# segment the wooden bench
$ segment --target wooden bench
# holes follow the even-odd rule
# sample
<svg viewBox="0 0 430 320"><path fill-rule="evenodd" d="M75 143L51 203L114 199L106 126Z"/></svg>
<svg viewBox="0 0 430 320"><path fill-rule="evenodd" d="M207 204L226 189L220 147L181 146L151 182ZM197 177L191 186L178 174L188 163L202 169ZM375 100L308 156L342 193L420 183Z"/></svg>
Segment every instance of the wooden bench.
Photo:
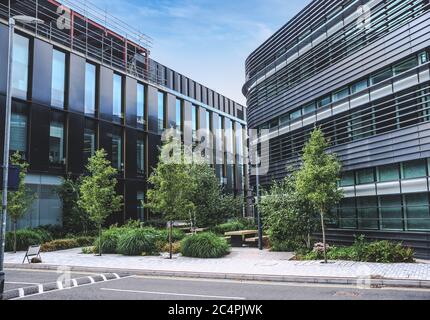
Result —
<svg viewBox="0 0 430 320"><path fill-rule="evenodd" d="M254 247L258 247L259 237L252 237L254 238L249 238L245 239L245 243L249 245ZM269 237L267 236L263 236L263 245L266 246L269 240Z"/></svg>
<svg viewBox="0 0 430 320"><path fill-rule="evenodd" d="M243 247L247 238L254 236L258 234L258 230L241 230L243 231L226 232L225 235L227 237L231 237L231 243L232 247Z"/></svg>

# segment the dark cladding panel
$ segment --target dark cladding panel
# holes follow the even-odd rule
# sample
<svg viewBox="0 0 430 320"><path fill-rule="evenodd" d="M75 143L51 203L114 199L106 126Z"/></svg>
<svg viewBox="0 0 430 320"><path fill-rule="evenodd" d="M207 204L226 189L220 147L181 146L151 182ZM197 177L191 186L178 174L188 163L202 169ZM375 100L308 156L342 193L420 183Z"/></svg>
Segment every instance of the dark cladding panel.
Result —
<svg viewBox="0 0 430 320"><path fill-rule="evenodd" d="M219 109L219 94L216 92L214 92L214 99L213 106L215 109Z"/></svg>
<svg viewBox="0 0 430 320"><path fill-rule="evenodd" d="M0 95L0 128L4 128L5 126L5 115L6 103L6 99L5 95ZM3 158L4 140L4 130L0 130L0 164L3 164Z"/></svg>
<svg viewBox="0 0 430 320"><path fill-rule="evenodd" d="M126 108L125 106L126 124L129 126L136 127L137 125L137 80L134 79L127 76L126 79L126 85L125 100Z"/></svg>
<svg viewBox="0 0 430 320"><path fill-rule="evenodd" d="M153 133L157 133L158 131L158 89L152 86L148 86L147 91L148 114L148 131Z"/></svg>
<svg viewBox="0 0 430 320"><path fill-rule="evenodd" d="M35 38L34 41L33 62L32 81L32 101L35 103L47 106L51 106L51 95L52 73L52 68L53 46L48 43Z"/></svg>
<svg viewBox="0 0 430 320"><path fill-rule="evenodd" d="M170 69L166 69L166 85L168 88L173 90L173 71Z"/></svg>
<svg viewBox="0 0 430 320"><path fill-rule="evenodd" d="M72 53L70 56L69 82L69 109L72 111L83 114L85 111L85 69L86 63L85 59Z"/></svg>
<svg viewBox="0 0 430 320"><path fill-rule="evenodd" d="M174 90L178 92L181 92L181 75L175 72L174 73Z"/></svg>
<svg viewBox="0 0 430 320"><path fill-rule="evenodd" d="M193 80L189 79L188 82L188 93L187 95L192 98L194 99L195 97L195 82Z"/></svg>
<svg viewBox="0 0 430 320"><path fill-rule="evenodd" d="M208 89L206 87L202 86L201 89L202 87L202 92L201 99L202 103L207 104L208 104Z"/></svg>
<svg viewBox="0 0 430 320"><path fill-rule="evenodd" d="M100 100L99 98L100 104L100 118L105 120L112 121L113 107L113 72L111 69L101 66L100 69L100 87L99 94Z"/></svg>
<svg viewBox="0 0 430 320"><path fill-rule="evenodd" d="M124 200L125 206L125 220L137 220L139 219L137 211L137 205L138 207L137 198L137 188L138 182L134 181L126 181L125 184L125 196Z"/></svg>
<svg viewBox="0 0 430 320"><path fill-rule="evenodd" d="M126 128L126 133L125 140L126 144L125 159L125 169L126 177L127 179L132 178L136 178L137 170L137 131L133 129L129 128Z"/></svg>
<svg viewBox="0 0 430 320"><path fill-rule="evenodd" d="M82 173L84 168L83 150L84 148L84 136L85 118L78 114L70 113L68 120L68 144L67 142L68 150L67 154L68 156L68 172L70 172L77 175Z"/></svg>
<svg viewBox="0 0 430 320"><path fill-rule="evenodd" d="M213 100L214 95L213 97L214 92L212 90L208 89L208 100L207 104L212 107L214 107L214 100L213 102L214 98Z"/></svg>
<svg viewBox="0 0 430 320"><path fill-rule="evenodd" d="M191 145L192 143L192 104L188 101L184 101L184 107L183 111L184 119L184 141L185 145Z"/></svg>
<svg viewBox="0 0 430 320"><path fill-rule="evenodd" d="M171 94L167 94L167 127L169 128L171 128L175 127L176 123L176 96L175 96Z"/></svg>
<svg viewBox="0 0 430 320"><path fill-rule="evenodd" d="M50 124L50 109L36 104L32 104L30 114L30 121L31 125L30 127L29 156L30 170L34 171L43 172L47 172L49 167L49 146Z"/></svg>
<svg viewBox="0 0 430 320"><path fill-rule="evenodd" d="M188 95L188 78L184 77L186 76L181 76L181 93L184 95Z"/></svg>
<svg viewBox="0 0 430 320"><path fill-rule="evenodd" d="M201 85L197 83L195 85L195 98L197 101L201 101Z"/></svg>
<svg viewBox="0 0 430 320"><path fill-rule="evenodd" d="M2 44L0 47L0 61L5 62L3 61L7 61L8 55L8 45L7 47L8 39L8 28L5 24L0 24L0 43ZM7 77L7 64L5 63L0 63L0 95L6 95Z"/></svg>

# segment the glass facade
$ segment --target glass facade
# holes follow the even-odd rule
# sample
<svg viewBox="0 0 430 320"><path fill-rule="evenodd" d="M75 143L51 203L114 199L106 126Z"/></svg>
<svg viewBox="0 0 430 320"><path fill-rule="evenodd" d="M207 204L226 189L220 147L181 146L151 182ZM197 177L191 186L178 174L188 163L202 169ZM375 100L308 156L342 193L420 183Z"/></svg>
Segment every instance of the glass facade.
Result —
<svg viewBox="0 0 430 320"><path fill-rule="evenodd" d="M63 166L65 163L65 138L64 121L62 115L54 115L53 119L51 120L50 127L49 152L49 161L51 165L56 166Z"/></svg>
<svg viewBox="0 0 430 320"><path fill-rule="evenodd" d="M176 129L178 130L182 130L182 100L178 99L176 99L175 111L175 115Z"/></svg>
<svg viewBox="0 0 430 320"><path fill-rule="evenodd" d="M113 121L120 123L122 122L123 116L123 89L122 76L117 74L114 74L113 79Z"/></svg>
<svg viewBox="0 0 430 320"><path fill-rule="evenodd" d="M28 86L29 66L29 39L15 33L13 38L14 44L13 57L12 61L13 65L12 80L12 93L13 97L18 98L25 100L27 99Z"/></svg>
<svg viewBox="0 0 430 320"><path fill-rule="evenodd" d="M66 54L60 51L53 49L52 72L52 77L51 100L51 105L57 108L64 109L65 97L66 70Z"/></svg>
<svg viewBox="0 0 430 320"><path fill-rule="evenodd" d="M25 156L27 151L27 115L22 112L12 112L11 116L10 141L10 149L11 153L15 153L17 151L21 153L21 154Z"/></svg>
<svg viewBox="0 0 430 320"><path fill-rule="evenodd" d="M164 132L165 126L165 100L166 100L164 92L158 92L158 133L161 134Z"/></svg>
<svg viewBox="0 0 430 320"><path fill-rule="evenodd" d="M95 116L96 110L96 85L97 87L96 78L97 74L96 73L96 66L90 63L86 63L85 76L85 114L89 116Z"/></svg>
<svg viewBox="0 0 430 320"><path fill-rule="evenodd" d="M198 129L198 110L199 110L197 106L193 105L192 108L192 120L191 118L192 124L192 133L193 141L194 143L198 141L197 133Z"/></svg>
<svg viewBox="0 0 430 320"><path fill-rule="evenodd" d="M123 144L122 129L118 128L114 128L112 135L112 167L113 167L119 171L121 171L124 169L123 160Z"/></svg>
<svg viewBox="0 0 430 320"><path fill-rule="evenodd" d="M138 83L137 86L137 101L136 99L137 105L137 122L138 128L143 129L145 128L146 121L145 120L145 88L143 84Z"/></svg>
<svg viewBox="0 0 430 320"><path fill-rule="evenodd" d="M96 132L96 126L94 122L90 120L86 120L85 122L84 137L84 162L87 163L89 158L90 158L95 154L96 148L96 143L97 139Z"/></svg>
<svg viewBox="0 0 430 320"><path fill-rule="evenodd" d="M137 194L137 210L138 216L141 222L144 222L145 220L145 210L143 202L145 201L145 193L142 191L138 191Z"/></svg>
<svg viewBox="0 0 430 320"><path fill-rule="evenodd" d="M146 170L145 167L145 143L143 135L139 135L138 139L137 140L137 173L140 175L144 175Z"/></svg>

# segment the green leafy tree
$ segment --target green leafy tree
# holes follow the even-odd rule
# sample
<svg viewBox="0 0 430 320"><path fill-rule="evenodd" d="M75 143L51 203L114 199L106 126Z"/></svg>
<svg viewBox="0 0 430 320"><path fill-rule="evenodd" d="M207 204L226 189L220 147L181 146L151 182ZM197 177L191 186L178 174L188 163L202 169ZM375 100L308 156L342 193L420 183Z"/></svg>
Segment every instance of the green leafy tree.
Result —
<svg viewBox="0 0 430 320"><path fill-rule="evenodd" d="M194 178L196 187L193 199L196 209L195 224L200 227L211 227L226 222L229 218L239 217L243 208L243 201L240 197L236 197L232 195L224 194L222 187L214 171L214 169L205 162L199 162L192 165L191 167L192 177Z"/></svg>
<svg viewBox="0 0 430 320"><path fill-rule="evenodd" d="M148 180L151 188L147 193L147 202L145 206L155 213L160 214L165 221L169 221L170 227L169 237L170 249L170 257L172 257L172 225L173 221L182 220L187 220L190 216L194 216L196 208L193 199L196 188L195 180L191 174L192 160L181 148L181 143L175 139L171 139L162 146L157 167L156 167Z"/></svg>
<svg viewBox="0 0 430 320"><path fill-rule="evenodd" d="M35 194L31 193L31 192L27 187L25 183L25 179L29 165L28 163L23 160L19 152L15 152L11 157L10 162L12 166L18 167L20 171L19 176L19 185L17 191L8 192L8 214L11 220L13 227L13 233L14 237L13 244L13 251L16 252L17 248L17 239L16 235L17 225L19 219L23 218L32 204L35 198Z"/></svg>
<svg viewBox="0 0 430 320"><path fill-rule="evenodd" d="M90 158L86 167L88 175L83 177L79 190L80 196L78 202L79 207L83 209L89 216L89 219L95 223L99 232L99 242L101 239L102 227L105 221L111 214L120 210L122 206L122 196L116 194L117 179L115 178L118 173L116 169L111 166L111 162L106 158L107 156L106 152L102 149L97 151L94 156ZM103 246L99 246L99 255L102 256L101 247Z"/></svg>
<svg viewBox="0 0 430 320"><path fill-rule="evenodd" d="M287 177L282 181L274 183L269 190L263 192L259 207L261 212L264 217L264 227L268 233L274 250L281 251L294 251L311 247L311 234L317 229L318 225L315 221L314 216L314 210L309 206L308 202L299 195L296 189L296 178L294 174Z"/></svg>
<svg viewBox="0 0 430 320"><path fill-rule="evenodd" d="M68 233L72 233L79 234L79 233L88 234L90 230L95 230L94 222L90 219L88 214L78 205L80 186L80 179L74 179L69 176L64 179L62 184L56 191L58 195L62 201L63 221L63 226L67 234Z"/></svg>
<svg viewBox="0 0 430 320"><path fill-rule="evenodd" d="M304 199L320 214L324 248L324 259L327 264L325 222L325 215L343 198L343 193L338 187L337 183L340 177L341 165L336 156L325 151L329 147L329 143L325 137L321 129L315 129L313 132L309 141L304 148L303 163L301 170L297 172L297 179L296 184L298 194Z"/></svg>

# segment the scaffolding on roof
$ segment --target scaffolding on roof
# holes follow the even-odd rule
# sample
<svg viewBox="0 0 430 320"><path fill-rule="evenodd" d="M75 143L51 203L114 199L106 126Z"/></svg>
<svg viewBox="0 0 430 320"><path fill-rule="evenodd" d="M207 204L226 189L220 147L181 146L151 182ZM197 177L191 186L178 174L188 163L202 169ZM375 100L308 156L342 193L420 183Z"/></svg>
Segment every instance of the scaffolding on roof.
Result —
<svg viewBox="0 0 430 320"><path fill-rule="evenodd" d="M0 0L0 19L7 23L10 17L18 15L26 15L42 19L44 24L27 25L17 22L18 28L35 36L47 40L55 45L62 46L84 56L88 59L94 60L102 64L116 69L141 79L158 84L165 83L165 79L160 79L160 75L150 62L149 56L152 39L124 22L116 18L85 0Z"/></svg>

